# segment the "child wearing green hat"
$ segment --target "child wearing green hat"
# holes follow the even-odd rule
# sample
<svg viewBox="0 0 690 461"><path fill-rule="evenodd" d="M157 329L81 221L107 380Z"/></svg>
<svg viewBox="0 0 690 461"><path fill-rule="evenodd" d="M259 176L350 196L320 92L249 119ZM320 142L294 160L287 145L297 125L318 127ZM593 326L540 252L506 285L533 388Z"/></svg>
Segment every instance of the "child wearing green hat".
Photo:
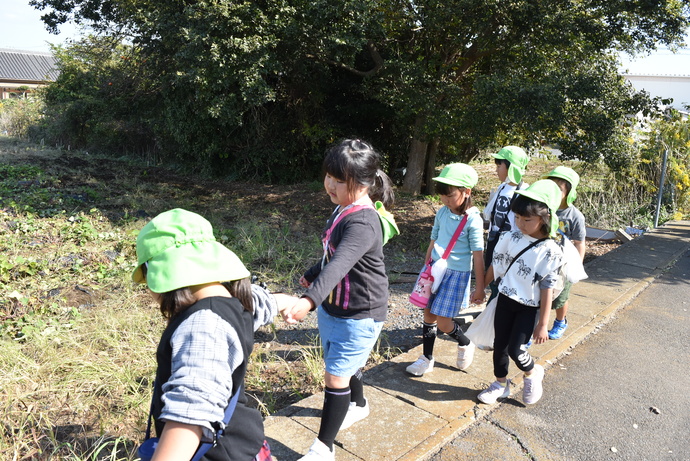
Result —
<svg viewBox="0 0 690 461"><path fill-rule="evenodd" d="M518 195L510 208L515 214L516 229L501 235L495 249L491 265L486 273L486 282L496 279L499 293L496 300L494 327L495 333L493 359L495 382L477 396L481 402L489 404L510 395L510 381L507 377L510 358L524 374L523 403L528 404L536 403L542 396L543 367L535 363L528 351L527 344L531 336L536 344L540 344L548 340L547 326L554 290L559 278L559 271L563 263L563 251L555 240L558 224L556 213L561 200L561 191L553 181L539 180L526 189L517 191Z"/></svg>
<svg viewBox="0 0 690 461"><path fill-rule="evenodd" d="M488 222L488 231L486 247L484 254L485 269L491 265L494 249L501 233L516 229L514 215L511 210L511 205L515 192L528 186L522 179L526 171L526 167L529 162L529 157L523 149L517 146L506 146L493 155L496 166L496 174L502 182L496 189L491 192L487 205L483 211L484 220ZM491 299L497 295L497 286L491 282Z"/></svg>
<svg viewBox="0 0 690 461"><path fill-rule="evenodd" d="M580 179L578 174L573 169L563 166L558 166L542 178L552 180L558 185L562 193L562 199L557 214L559 222L559 232L566 238L570 239L580 255L580 259L584 261L586 231L584 215L573 204L577 196L576 190ZM553 302L552 309L556 309L556 316L552 328L548 331L549 338L553 340L561 338L568 326L567 319L569 293L573 283L566 279L564 285L563 290Z"/></svg>
<svg viewBox="0 0 690 461"><path fill-rule="evenodd" d="M460 163L446 165L439 176L434 178L436 191L440 195L443 205L436 214L431 234L431 240L425 256L425 261L433 261L432 270L434 277L434 294L425 308L422 328L423 354L413 363L406 368L407 372L415 376L421 376L425 373L433 371L434 364L433 349L438 329L458 342L457 360L456 364L459 369L466 370L472 363L475 347L453 320L471 302L482 303L484 299L483 221L478 209L472 206L471 191L478 181L478 176L475 170L468 165ZM470 294L471 271L474 265L476 285L475 290ZM446 259L442 258L447 247L452 244L452 249ZM464 226L453 244L452 240L460 226Z"/></svg>
<svg viewBox="0 0 690 461"><path fill-rule="evenodd" d="M243 390L243 384L255 329L272 321L275 316L290 305L291 298L286 295L273 295L259 286L250 284L248 271L236 255L215 239L211 224L200 215L181 209L173 209L160 214L151 220L138 234L136 248L138 263L131 277L135 283L146 283L163 316L168 322L157 349L157 369L151 408L158 440L152 460L192 459L201 442L215 442L202 458L211 461L271 460L270 449L265 441L261 414L249 406ZM231 401L236 405L228 425L224 425L226 407L232 408Z"/></svg>

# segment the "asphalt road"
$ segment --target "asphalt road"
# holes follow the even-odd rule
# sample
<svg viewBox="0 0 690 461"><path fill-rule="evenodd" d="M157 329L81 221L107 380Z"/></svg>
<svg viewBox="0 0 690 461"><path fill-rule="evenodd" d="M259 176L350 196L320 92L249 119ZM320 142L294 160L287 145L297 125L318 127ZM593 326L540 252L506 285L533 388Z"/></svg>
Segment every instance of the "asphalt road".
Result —
<svg viewBox="0 0 690 461"><path fill-rule="evenodd" d="M684 254L672 268L653 283L611 321L547 370L544 385L544 397L535 405L527 407L522 404L520 395L505 400L497 409L481 419L430 459L434 461L495 460L690 460L690 387L688 379L690 368L690 252Z"/></svg>

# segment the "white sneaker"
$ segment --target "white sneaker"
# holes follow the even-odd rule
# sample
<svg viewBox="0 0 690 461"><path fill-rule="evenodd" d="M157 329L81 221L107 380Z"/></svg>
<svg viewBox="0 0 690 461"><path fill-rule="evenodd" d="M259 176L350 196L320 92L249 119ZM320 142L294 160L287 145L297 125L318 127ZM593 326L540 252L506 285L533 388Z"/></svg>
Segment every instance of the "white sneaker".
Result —
<svg viewBox="0 0 690 461"><path fill-rule="evenodd" d="M355 423L367 417L370 413L370 409L367 398L365 399L365 406L363 407L357 406L355 402L351 402L347 413L343 422L341 425L340 430L347 429Z"/></svg>
<svg viewBox="0 0 690 461"><path fill-rule="evenodd" d="M497 381L493 382L488 388L483 391L478 395L478 399L482 402L486 404L493 404L500 398L507 398L510 394L510 386L511 382L509 378L506 382L505 388L502 384Z"/></svg>
<svg viewBox="0 0 690 461"><path fill-rule="evenodd" d="M475 346L473 342L470 342L470 344L466 346L462 346L458 345L457 358L456 364L458 369L462 370L466 370L472 363L475 351Z"/></svg>
<svg viewBox="0 0 690 461"><path fill-rule="evenodd" d="M415 376L421 376L427 372L432 372L434 367L435 359L430 360L423 355L421 355L413 364L409 365L406 369L407 372Z"/></svg>
<svg viewBox="0 0 690 461"><path fill-rule="evenodd" d="M543 393L543 388L542 384L544 376L544 369L542 365L535 364L535 365L530 376L524 376L523 398L523 402L529 405L534 404L539 401Z"/></svg>
<svg viewBox="0 0 690 461"><path fill-rule="evenodd" d="M334 450L332 451L322 442L317 438L316 438L309 450L309 452L297 461L334 461L335 457Z"/></svg>

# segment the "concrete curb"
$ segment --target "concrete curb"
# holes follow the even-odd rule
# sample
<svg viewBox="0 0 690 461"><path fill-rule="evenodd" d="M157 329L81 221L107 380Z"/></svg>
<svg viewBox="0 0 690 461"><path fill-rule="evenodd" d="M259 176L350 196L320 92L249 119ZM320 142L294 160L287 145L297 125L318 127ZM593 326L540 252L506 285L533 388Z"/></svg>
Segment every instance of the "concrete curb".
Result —
<svg viewBox="0 0 690 461"><path fill-rule="evenodd" d="M436 369L420 378L408 376L403 369L421 354L421 345L365 372L366 394L372 408L371 416L337 435L336 457L338 461L382 459L408 461L424 460L437 452L480 418L501 404L489 405L478 403L475 395L493 380L491 354L477 350L473 365L464 372L454 368L457 344L439 337L435 346ZM590 278L575 285L571 292L571 308L569 314L569 327L562 339L533 346L529 351L547 370L612 319L657 278L690 249L690 221L676 221L649 232L587 264L586 269ZM319 392L267 418L265 422L266 435L276 459L282 461L297 460L307 451L318 431L323 394ZM512 396L522 388L522 373L511 365Z"/></svg>

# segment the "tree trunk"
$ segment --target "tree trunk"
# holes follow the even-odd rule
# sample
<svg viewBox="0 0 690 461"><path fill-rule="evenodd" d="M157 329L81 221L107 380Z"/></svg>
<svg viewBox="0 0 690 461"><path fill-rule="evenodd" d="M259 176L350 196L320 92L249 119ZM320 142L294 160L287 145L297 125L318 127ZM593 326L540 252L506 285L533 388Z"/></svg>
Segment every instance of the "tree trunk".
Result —
<svg viewBox="0 0 690 461"><path fill-rule="evenodd" d="M432 178L436 176L436 160L440 143L440 138L436 137L438 138L434 138L428 146L427 152L427 156L425 172L425 185L426 183L425 192L428 195L434 195L434 186Z"/></svg>
<svg viewBox="0 0 690 461"><path fill-rule="evenodd" d="M413 135L408 154L408 160L407 167L401 191L412 194L418 194L421 189L423 177L425 170L428 143L421 140L423 127L425 123L425 117L422 115L418 115L415 121Z"/></svg>
<svg viewBox="0 0 690 461"><path fill-rule="evenodd" d="M464 163L468 163L479 155L479 150L476 144L467 143L460 147L459 151L461 152L459 161Z"/></svg>

